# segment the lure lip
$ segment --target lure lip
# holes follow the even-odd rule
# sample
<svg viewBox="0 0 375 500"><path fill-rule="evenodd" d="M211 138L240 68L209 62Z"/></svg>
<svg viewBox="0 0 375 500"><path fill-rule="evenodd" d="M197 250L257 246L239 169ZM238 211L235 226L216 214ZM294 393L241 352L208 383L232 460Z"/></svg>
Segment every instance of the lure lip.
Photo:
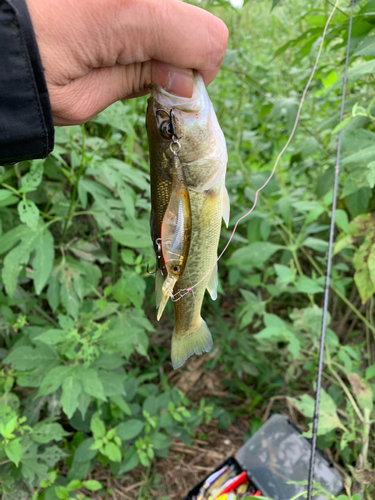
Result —
<svg viewBox="0 0 375 500"><path fill-rule="evenodd" d="M173 290L174 287L177 281L177 278L172 275L168 274L163 284L162 291L162 298L159 304L159 306L157 316L157 320L159 321L163 313L167 303L172 294Z"/></svg>

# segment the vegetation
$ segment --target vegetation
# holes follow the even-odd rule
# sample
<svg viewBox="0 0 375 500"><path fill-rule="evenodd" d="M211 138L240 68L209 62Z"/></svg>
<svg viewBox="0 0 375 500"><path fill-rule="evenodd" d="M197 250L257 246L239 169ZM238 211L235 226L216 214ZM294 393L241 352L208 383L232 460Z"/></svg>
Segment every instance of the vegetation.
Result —
<svg viewBox="0 0 375 500"><path fill-rule="evenodd" d="M244 440L257 430L270 411L281 411L308 428L312 415L332 193L338 130L343 132L340 180L330 306L330 325L327 336L318 442L345 476L345 490L339 500L374 499L375 487L374 395L375 391L375 225L373 188L375 184L375 0L356 1L344 123L339 125L342 79L349 18L349 2L341 2L329 28L319 67L307 96L297 133L269 185L263 190L255 210L240 225L233 242L220 262L220 294L216 303L206 299L204 314L214 335L215 352L198 363L192 359L175 375L169 361L172 310L169 306L160 324L156 322L153 291L154 279L146 273L147 263L153 268L154 258L149 229L150 201L148 151L145 129L146 98L116 103L86 125L56 129L56 147L50 158L0 168L1 365L0 378L0 487L3 500L43 500L101 498L181 498L181 492L163 482L159 466L180 440L188 446L208 440L220 429L244 428ZM332 3L328 0L248 0L240 10L223 0L198 3L224 19L232 33L224 65L209 91L227 141L229 156L227 183L232 207L231 226L252 206L256 189L264 183L292 128L301 94L309 75ZM199 376L215 373L215 390L182 392L181 376L198 374L188 368L199 370ZM120 496L112 485L126 482L131 486ZM231 232L222 230L221 249Z"/></svg>

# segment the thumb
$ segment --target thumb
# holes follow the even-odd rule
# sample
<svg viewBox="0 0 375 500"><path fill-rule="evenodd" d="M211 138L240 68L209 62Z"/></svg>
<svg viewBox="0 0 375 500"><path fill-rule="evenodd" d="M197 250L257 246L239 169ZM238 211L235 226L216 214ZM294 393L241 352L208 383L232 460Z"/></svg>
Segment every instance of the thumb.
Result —
<svg viewBox="0 0 375 500"><path fill-rule="evenodd" d="M150 60L143 63L135 63L124 66L119 64L113 66L93 69L83 76L74 80L63 86L53 86L49 88L50 99L53 104L53 112L55 125L67 125L80 124L88 121L111 104L118 100L140 96L148 93L147 87L151 83L157 83L169 92L184 97L192 97L194 83L192 70L179 68L157 60Z"/></svg>

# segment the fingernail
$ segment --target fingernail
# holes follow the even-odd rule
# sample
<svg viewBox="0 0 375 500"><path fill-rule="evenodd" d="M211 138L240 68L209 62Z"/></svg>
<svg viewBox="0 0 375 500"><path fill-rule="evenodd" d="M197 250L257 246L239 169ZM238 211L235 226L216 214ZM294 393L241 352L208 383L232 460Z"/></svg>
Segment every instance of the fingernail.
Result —
<svg viewBox="0 0 375 500"><path fill-rule="evenodd" d="M152 73L153 82L162 86L167 92L183 97L191 98L193 91L194 83L193 70L180 68L158 61L154 61Z"/></svg>

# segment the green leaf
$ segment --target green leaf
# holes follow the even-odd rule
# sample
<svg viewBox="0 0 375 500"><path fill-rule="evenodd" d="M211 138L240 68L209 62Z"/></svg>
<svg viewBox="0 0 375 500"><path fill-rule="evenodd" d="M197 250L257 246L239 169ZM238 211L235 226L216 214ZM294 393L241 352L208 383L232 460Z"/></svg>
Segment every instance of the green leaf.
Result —
<svg viewBox="0 0 375 500"><path fill-rule="evenodd" d="M116 428L116 434L120 437L122 441L128 441L133 439L140 434L144 426L144 422L136 419L131 419L126 421L119 424Z"/></svg>
<svg viewBox="0 0 375 500"><path fill-rule="evenodd" d="M56 486L55 489L55 493L57 497L61 500L65 500L69 499L70 496L68 490L63 486Z"/></svg>
<svg viewBox="0 0 375 500"><path fill-rule="evenodd" d="M159 432L157 432L150 436L152 447L156 450L164 449L169 447L170 442L167 436L166 435Z"/></svg>
<svg viewBox="0 0 375 500"><path fill-rule="evenodd" d="M6 189L0 189L0 201L1 201L5 200L11 196L12 196L12 192L10 190Z"/></svg>
<svg viewBox="0 0 375 500"><path fill-rule="evenodd" d="M27 236L31 231L26 225L22 224L10 230L4 234L0 238L0 254L6 253L20 240Z"/></svg>
<svg viewBox="0 0 375 500"><path fill-rule="evenodd" d="M366 36L357 47L357 48L353 55L356 56L374 56L375 54L375 37L373 34L369 34L371 35Z"/></svg>
<svg viewBox="0 0 375 500"><path fill-rule="evenodd" d="M375 293L375 282L372 278L372 274L375 278L375 262L372 256L375 249L375 244L372 244L373 235L369 234L365 239L363 243L355 253L353 259L353 263L356 270L354 278L356 284L363 303L364 303Z"/></svg>
<svg viewBox="0 0 375 500"><path fill-rule="evenodd" d="M54 392L62 385L64 381L69 375L72 371L74 369L70 366L63 365L65 366L57 366L51 369L46 375L43 379L38 392L37 397L49 394Z"/></svg>
<svg viewBox="0 0 375 500"><path fill-rule="evenodd" d="M351 83L355 81L365 74L371 74L375 72L375 60L371 60L369 61L363 62L355 65L348 70L348 83Z"/></svg>
<svg viewBox="0 0 375 500"><path fill-rule="evenodd" d="M261 268L266 261L277 251L283 248L281 245L277 245L269 242L255 242L245 247L240 248L234 251L228 262L229 265L249 265Z"/></svg>
<svg viewBox="0 0 375 500"><path fill-rule="evenodd" d="M123 413L130 416L132 413L130 408L128 404L122 396L118 395L113 395L115 396L110 396L110 398L111 402L115 404L118 408L120 408Z"/></svg>
<svg viewBox="0 0 375 500"><path fill-rule="evenodd" d="M20 218L21 222L25 224L31 229L35 231L37 229L39 218L39 210L35 204L32 200L27 199L19 202L18 207L18 211Z"/></svg>
<svg viewBox="0 0 375 500"><path fill-rule="evenodd" d="M100 379L96 370L87 368L80 367L76 372L80 379L84 390L87 394L97 399L105 401L106 399L104 392L103 385Z"/></svg>
<svg viewBox="0 0 375 500"><path fill-rule="evenodd" d="M133 446L126 450L125 449L124 458L119 471L119 474L123 474L133 469L138 466L139 462L139 456L135 447L136 446Z"/></svg>
<svg viewBox="0 0 375 500"><path fill-rule="evenodd" d="M121 456L121 452L119 448L112 442L108 442L104 447L103 454L108 457L111 461L116 462L121 462L122 457Z"/></svg>
<svg viewBox="0 0 375 500"><path fill-rule="evenodd" d="M30 346L23 346L17 347L10 352L3 361L7 364L11 364L14 369L21 370L29 370L40 366L44 366L48 364L52 360L58 359L55 352L45 345L41 344L34 348Z"/></svg>
<svg viewBox="0 0 375 500"><path fill-rule="evenodd" d="M96 480L85 480L87 481L83 481L83 486L88 489L92 491L97 491L103 488L100 482Z"/></svg>
<svg viewBox="0 0 375 500"><path fill-rule="evenodd" d="M31 436L32 440L38 443L44 444L48 443L53 440L60 441L65 436L70 434L63 429L63 428L59 423L55 423L39 422L33 429Z"/></svg>
<svg viewBox="0 0 375 500"><path fill-rule="evenodd" d="M328 242L324 240L312 237L309 237L304 240L303 245L313 249L314 250L325 253L327 251L328 247Z"/></svg>
<svg viewBox="0 0 375 500"><path fill-rule="evenodd" d="M54 259L54 241L50 232L46 229L41 232L40 237L36 241L34 248L36 254L33 261L33 277L36 294L39 295L46 284L49 277L52 271Z"/></svg>
<svg viewBox="0 0 375 500"><path fill-rule="evenodd" d="M35 337L35 340L38 340L48 345L55 345L63 341L67 338L70 333L64 330L58 329L50 329Z"/></svg>
<svg viewBox="0 0 375 500"><path fill-rule="evenodd" d="M310 278L306 276L300 276L296 281L296 287L299 292L304 293L312 293L310 294L320 293L324 291L323 288Z"/></svg>
<svg viewBox="0 0 375 500"><path fill-rule="evenodd" d="M64 380L62 388L62 394L60 402L64 411L68 418L72 417L78 406L78 398L82 390L81 383L74 372Z"/></svg>
<svg viewBox="0 0 375 500"><path fill-rule="evenodd" d="M8 458L18 467L18 466L23 454L23 450L20 437L11 440L5 445L4 450Z"/></svg>
<svg viewBox="0 0 375 500"><path fill-rule="evenodd" d="M321 390L320 415L317 435L323 435L338 428L346 430L337 415L337 410L335 402L333 400L324 389ZM305 394L299 398L301 399L289 398L298 408L304 412L306 416L312 418L314 410L315 402L311 396Z"/></svg>
<svg viewBox="0 0 375 500"><path fill-rule="evenodd" d="M349 233L349 221L348 217L347 212L341 209L337 209L335 213L335 222L340 229L345 233Z"/></svg>
<svg viewBox="0 0 375 500"><path fill-rule="evenodd" d="M371 386L356 373L349 373L348 378L351 384L352 388L357 400L359 407L364 410L368 410L371 412L373 408L373 392Z"/></svg>
<svg viewBox="0 0 375 500"><path fill-rule="evenodd" d="M373 160L375 156L375 146L369 146L354 153L347 156L341 160L342 165L344 165L352 163L358 164L359 163L366 163L366 164Z"/></svg>
<svg viewBox="0 0 375 500"><path fill-rule="evenodd" d="M30 171L22 177L20 193L26 193L30 191L34 191L40 184L42 180L43 174L43 160L33 160L31 164Z"/></svg>
<svg viewBox="0 0 375 500"><path fill-rule="evenodd" d="M367 170L366 177L366 178L371 188L373 188L375 184L375 161L371 161L367 166L368 172Z"/></svg>
<svg viewBox="0 0 375 500"><path fill-rule="evenodd" d="M93 434L95 439L97 440L105 436L106 432L106 429L104 424L101 420L98 412L97 412L93 414L91 421L90 428Z"/></svg>
<svg viewBox="0 0 375 500"><path fill-rule="evenodd" d="M79 446L77 448L74 454L74 460L78 462L82 462L83 463L93 459L97 454L97 450L90 449L92 448L90 447L94 444L95 440L92 438L88 438L81 442Z"/></svg>

